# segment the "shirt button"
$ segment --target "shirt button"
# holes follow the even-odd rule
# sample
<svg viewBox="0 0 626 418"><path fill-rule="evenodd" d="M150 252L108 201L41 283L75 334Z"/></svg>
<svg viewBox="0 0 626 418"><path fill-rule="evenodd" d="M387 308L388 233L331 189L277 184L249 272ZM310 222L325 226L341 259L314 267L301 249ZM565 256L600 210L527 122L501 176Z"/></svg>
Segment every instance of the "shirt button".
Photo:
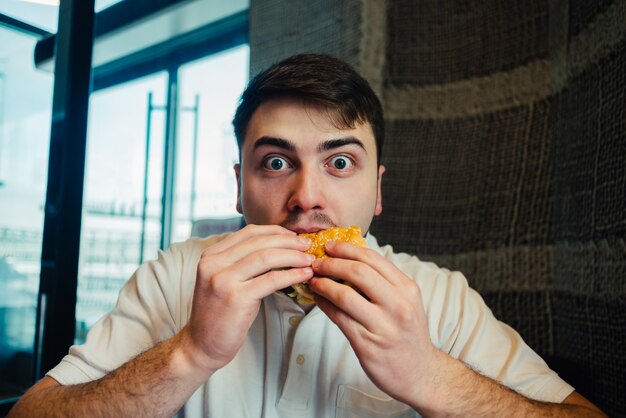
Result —
<svg viewBox="0 0 626 418"><path fill-rule="evenodd" d="M289 324L294 327L298 325L300 321L300 317L294 315L289 318Z"/></svg>
<svg viewBox="0 0 626 418"><path fill-rule="evenodd" d="M300 365L304 364L305 360L305 357L301 354L299 354L296 358L296 362L299 366Z"/></svg>

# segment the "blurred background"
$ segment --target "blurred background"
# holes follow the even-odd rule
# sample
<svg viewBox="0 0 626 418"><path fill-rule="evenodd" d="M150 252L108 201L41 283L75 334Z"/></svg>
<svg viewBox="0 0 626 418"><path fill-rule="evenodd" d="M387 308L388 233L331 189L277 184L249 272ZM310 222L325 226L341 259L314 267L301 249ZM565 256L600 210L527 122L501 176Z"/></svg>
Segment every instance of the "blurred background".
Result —
<svg viewBox="0 0 626 418"><path fill-rule="evenodd" d="M64 257L76 251L75 282L53 269L42 251L61 242L44 233L44 222L57 216L45 199L50 183L59 173L51 148L54 83L64 74L55 70L55 44L58 59L65 48L56 44L65 27L59 27L59 4L53 0L0 0L0 399L1 413L73 342L81 342L91 325L114 305L120 287L142 261L156 257L157 250L188 237L238 228L241 221L234 209L236 188L232 166L238 157L230 122L239 96L249 77L277 60L298 52L322 52L338 56L355 66L371 83L385 107L387 136L381 161L388 166L383 182L383 214L371 228L380 242L464 273L500 319L512 325L557 372L611 416L626 416L626 243L626 0L526 0L515 2L452 0L96 0L94 28L78 19L75 30L93 29L94 37L84 156L84 180L70 187L82 204L81 215L71 220L79 232L66 242L77 249L58 252Z"/></svg>

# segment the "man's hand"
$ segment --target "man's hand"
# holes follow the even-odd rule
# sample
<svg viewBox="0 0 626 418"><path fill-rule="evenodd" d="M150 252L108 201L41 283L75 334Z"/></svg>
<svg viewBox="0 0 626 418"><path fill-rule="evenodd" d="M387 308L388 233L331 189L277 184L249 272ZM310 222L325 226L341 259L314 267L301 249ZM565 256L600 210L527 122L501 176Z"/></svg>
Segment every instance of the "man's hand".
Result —
<svg viewBox="0 0 626 418"><path fill-rule="evenodd" d="M312 266L316 276L310 282L317 304L347 337L365 372L378 387L392 397L411 406L425 416L526 416L535 415L561 417L571 416L600 417L605 416L598 408L575 391L561 404L533 401L494 381L471 370L462 363L436 349L430 339L427 320L419 286L383 257L374 251L347 243L327 243L326 251L330 258L315 260ZM332 277L345 280L354 285L358 290L334 281Z"/></svg>
<svg viewBox="0 0 626 418"><path fill-rule="evenodd" d="M312 278L311 257L303 252L311 242L280 226L253 226L248 226L206 249L199 261L190 322L178 334L129 361L100 379L79 385L63 386L50 377L46 377L27 392L11 411L12 417L125 416L171 416L176 413L198 387L208 379L212 373L226 364L235 356L243 342L249 328L256 316L262 299L275 291ZM291 268L283 271L273 271L274 268Z"/></svg>
<svg viewBox="0 0 626 418"><path fill-rule="evenodd" d="M391 396L408 404L415 404L415 397L428 395L424 388L433 387L430 379L434 378L439 353L430 340L426 318L419 286L377 252L347 243L328 243L326 249L330 258L316 260L312 266L317 277L309 282L316 295L316 303L344 333L352 346L364 370L377 386ZM330 279L330 277L342 278L357 287L361 294L356 290Z"/></svg>
<svg viewBox="0 0 626 418"><path fill-rule="evenodd" d="M191 316L188 325L181 331L189 334L188 355L202 368L213 371L222 367L232 360L242 345L249 328L257 315L262 299L276 291L310 279L314 275L310 266L314 257L303 252L309 247L311 241L279 226L262 226L250 225L206 249L203 253L198 265Z"/></svg>

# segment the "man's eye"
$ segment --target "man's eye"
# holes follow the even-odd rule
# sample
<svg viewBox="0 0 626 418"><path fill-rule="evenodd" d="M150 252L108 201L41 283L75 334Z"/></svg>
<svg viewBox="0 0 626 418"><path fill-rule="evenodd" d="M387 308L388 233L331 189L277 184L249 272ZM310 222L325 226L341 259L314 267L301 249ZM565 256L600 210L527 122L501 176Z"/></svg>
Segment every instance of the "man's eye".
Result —
<svg viewBox="0 0 626 418"><path fill-rule="evenodd" d="M283 170L289 167L289 165L287 161L283 158L279 157L271 157L267 159L266 159L264 163L264 168L269 169L267 170L278 171Z"/></svg>
<svg viewBox="0 0 626 418"><path fill-rule="evenodd" d="M340 170L345 170L350 168L354 165L351 159L345 156L335 156L337 157L333 157L330 161L330 166L335 169Z"/></svg>

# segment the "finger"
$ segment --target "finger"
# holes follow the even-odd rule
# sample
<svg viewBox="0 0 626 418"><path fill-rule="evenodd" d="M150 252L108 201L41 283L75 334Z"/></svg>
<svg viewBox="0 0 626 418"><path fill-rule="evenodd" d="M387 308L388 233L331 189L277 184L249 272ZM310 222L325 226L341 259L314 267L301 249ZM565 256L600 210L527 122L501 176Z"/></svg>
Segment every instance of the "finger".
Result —
<svg viewBox="0 0 626 418"><path fill-rule="evenodd" d="M263 249L289 249L301 252L305 251L310 245L310 240L294 235L280 234L278 235L270 235L254 236L228 248L218 253L212 254L204 253L199 263L199 272L208 275L224 270L232 265L240 263L245 258ZM257 275L276 267L272 267L270 263L266 268L255 269ZM290 267L288 265L283 267ZM247 277L240 280L247 279Z"/></svg>
<svg viewBox="0 0 626 418"><path fill-rule="evenodd" d="M370 266L375 270L385 279L394 285L399 286L403 285L405 280L409 280L405 277L404 273L391 263L383 256L377 252L369 248L360 247L350 243L340 242L328 242L325 247L328 256L359 261Z"/></svg>
<svg viewBox="0 0 626 418"><path fill-rule="evenodd" d="M311 267L305 267L301 268L293 268L285 270L276 270L270 271L244 283L244 285L252 298L261 299L275 292L298 283L302 283L312 278L314 273Z"/></svg>
<svg viewBox="0 0 626 418"><path fill-rule="evenodd" d="M236 262L231 264L226 268L217 273L229 278L229 280L246 281L266 273L273 269L296 268L309 267L315 257L298 250L278 248L270 248L255 251L247 255Z"/></svg>
<svg viewBox="0 0 626 418"><path fill-rule="evenodd" d="M312 264L315 274L324 277L332 277L344 280L354 285L372 301L379 304L394 303L396 289L392 286L375 270L370 266L362 262L347 259L337 258L316 259Z"/></svg>
<svg viewBox="0 0 626 418"><path fill-rule="evenodd" d="M379 314L373 314L373 310L379 311L376 305L368 301L355 290L349 286L344 285L326 277L318 277L316 276L309 281L309 285L315 294L321 296L345 314L360 324L366 329L371 330L375 330L380 318Z"/></svg>
<svg viewBox="0 0 626 418"><path fill-rule="evenodd" d="M277 248L297 250L302 252L308 249L312 242L307 238L295 235L277 234L271 235L253 236L215 255L223 258L231 263L234 263L250 255L263 249L279 249Z"/></svg>
<svg viewBox="0 0 626 418"><path fill-rule="evenodd" d="M222 240L208 247L205 251L210 254L214 254L222 252L247 240L253 237L273 235L288 235L295 236L296 233L278 225L258 225L250 224L241 229L240 230L228 235Z"/></svg>
<svg viewBox="0 0 626 418"><path fill-rule="evenodd" d="M315 294L315 301L318 307L328 316L331 321L337 325L344 334L351 344L353 344L359 336L368 331L365 329L351 317L321 295Z"/></svg>

